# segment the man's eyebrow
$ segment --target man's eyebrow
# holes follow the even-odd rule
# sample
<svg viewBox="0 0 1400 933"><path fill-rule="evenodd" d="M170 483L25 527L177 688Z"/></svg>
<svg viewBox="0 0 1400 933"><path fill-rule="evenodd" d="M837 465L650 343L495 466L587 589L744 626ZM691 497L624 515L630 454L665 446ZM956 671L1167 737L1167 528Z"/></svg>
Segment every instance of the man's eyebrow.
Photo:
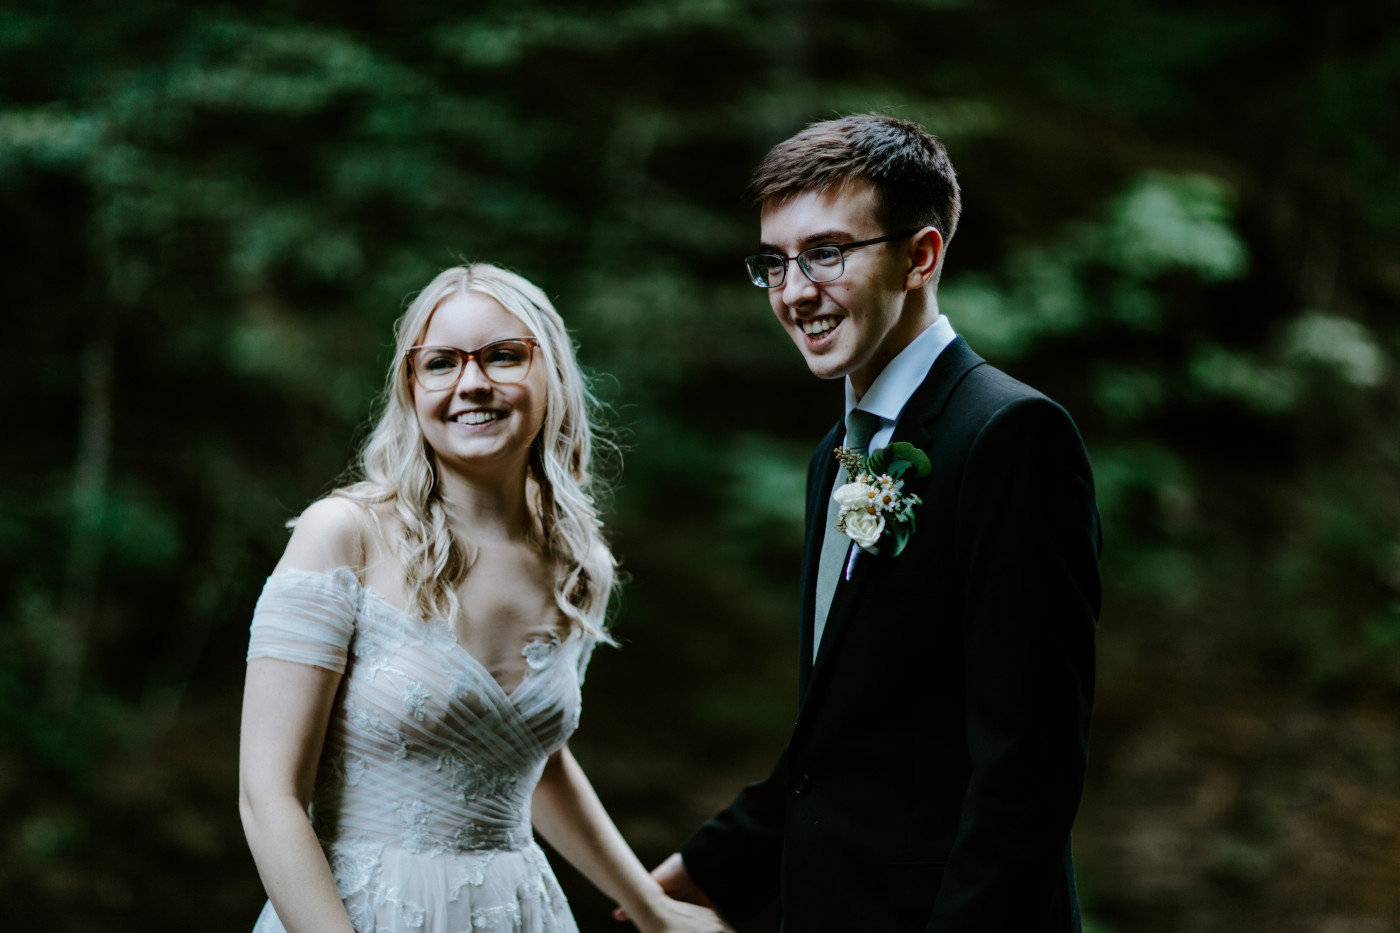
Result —
<svg viewBox="0 0 1400 933"><path fill-rule="evenodd" d="M798 241L800 250L816 245L829 243L838 245L843 242L852 242L857 238L847 231L836 229L830 229L807 235ZM781 248L765 242L758 245L759 252L782 254Z"/></svg>

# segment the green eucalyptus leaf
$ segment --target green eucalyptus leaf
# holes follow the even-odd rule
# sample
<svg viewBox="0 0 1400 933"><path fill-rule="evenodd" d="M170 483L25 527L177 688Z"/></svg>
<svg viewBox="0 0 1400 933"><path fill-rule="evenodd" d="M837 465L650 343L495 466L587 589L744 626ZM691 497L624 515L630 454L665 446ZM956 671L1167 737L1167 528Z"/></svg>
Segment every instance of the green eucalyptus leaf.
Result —
<svg viewBox="0 0 1400 933"><path fill-rule="evenodd" d="M869 454L866 459L866 467L867 471L874 475L879 475L886 472L891 456L889 447L885 447L874 451Z"/></svg>
<svg viewBox="0 0 1400 933"><path fill-rule="evenodd" d="M914 468L918 477L925 477L931 470L931 464L926 454L914 445L907 442L895 442L878 452L888 458L896 458L908 461Z"/></svg>

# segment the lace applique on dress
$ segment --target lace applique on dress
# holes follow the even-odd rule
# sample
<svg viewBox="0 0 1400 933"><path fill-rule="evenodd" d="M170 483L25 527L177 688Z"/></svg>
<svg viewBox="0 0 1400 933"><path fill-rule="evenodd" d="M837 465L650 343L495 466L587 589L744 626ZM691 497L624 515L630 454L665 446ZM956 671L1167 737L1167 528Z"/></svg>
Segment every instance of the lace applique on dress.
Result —
<svg viewBox="0 0 1400 933"><path fill-rule="evenodd" d="M427 715L426 705L431 697L421 681L411 680L404 684L401 696L401 700L404 710L416 720L421 722L426 719Z"/></svg>
<svg viewBox="0 0 1400 933"><path fill-rule="evenodd" d="M494 768L455 752L445 751L439 757L436 767L446 773L450 788L464 800L473 801L483 798L512 798L520 782L519 776L511 770L499 766Z"/></svg>
<svg viewBox="0 0 1400 933"><path fill-rule="evenodd" d="M336 842L327 847L328 860L340 896L344 898L369 889L376 879L384 845L366 839L352 842Z"/></svg>
<svg viewBox="0 0 1400 933"><path fill-rule="evenodd" d="M375 631L372 637L356 637L352 642L350 648L353 655L360 661L371 667L383 663L400 651L407 642L407 633L400 631L389 629ZM392 606L381 598L376 603L393 611ZM361 635L358 627L356 635Z"/></svg>
<svg viewBox="0 0 1400 933"><path fill-rule="evenodd" d="M393 728L369 706L357 702L349 695L351 691L347 690L343 710L350 724L367 736L372 736L392 747L394 758L404 758L407 754L407 743L401 733Z"/></svg>
<svg viewBox="0 0 1400 933"><path fill-rule="evenodd" d="M518 927L521 916L520 906L516 902L502 905L481 909L472 913L472 926L477 929L509 929ZM506 923L511 926L502 927L502 923Z"/></svg>
<svg viewBox="0 0 1400 933"><path fill-rule="evenodd" d="M465 887L480 887L485 884L488 870L496 854L495 850L487 850L474 859L470 860L464 860L458 867L458 874L450 886L448 900L457 901Z"/></svg>
<svg viewBox="0 0 1400 933"><path fill-rule="evenodd" d="M349 751L322 759L321 770L325 778L317 783L322 788L357 785L364 776L366 763L362 756Z"/></svg>
<svg viewBox="0 0 1400 933"><path fill-rule="evenodd" d="M403 846L408 852L419 854L430 851L434 848L428 824L432 809L424 801L415 799L401 804L397 809L403 825Z"/></svg>
<svg viewBox="0 0 1400 933"><path fill-rule="evenodd" d="M521 651L531 672L538 672L544 669L554 657L561 643L557 635L553 635L547 640L536 640L528 642Z"/></svg>
<svg viewBox="0 0 1400 933"><path fill-rule="evenodd" d="M424 925L426 917L426 910L422 905L409 901L403 901L398 905L404 928L413 929L421 929Z"/></svg>

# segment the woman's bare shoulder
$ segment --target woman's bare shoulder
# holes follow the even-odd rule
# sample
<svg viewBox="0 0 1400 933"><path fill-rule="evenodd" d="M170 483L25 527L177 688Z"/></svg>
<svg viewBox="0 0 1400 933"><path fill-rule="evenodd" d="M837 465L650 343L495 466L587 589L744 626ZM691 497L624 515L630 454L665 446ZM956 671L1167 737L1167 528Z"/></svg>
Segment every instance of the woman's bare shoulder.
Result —
<svg viewBox="0 0 1400 933"><path fill-rule="evenodd" d="M331 570L340 567L349 567L359 572L364 561L366 538L374 523L371 507L344 496L331 495L314 502L304 510L295 523L293 533L282 558L274 572L292 568L311 571Z"/></svg>

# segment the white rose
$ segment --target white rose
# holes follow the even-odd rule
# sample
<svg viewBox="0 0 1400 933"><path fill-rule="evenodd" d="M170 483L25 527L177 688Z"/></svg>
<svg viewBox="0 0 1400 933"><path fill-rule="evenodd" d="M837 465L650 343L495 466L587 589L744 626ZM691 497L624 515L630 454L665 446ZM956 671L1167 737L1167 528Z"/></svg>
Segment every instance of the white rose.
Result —
<svg viewBox="0 0 1400 933"><path fill-rule="evenodd" d="M870 486L860 482L852 482L841 486L834 491L833 498L842 508L863 510L871 504L871 498L874 491Z"/></svg>
<svg viewBox="0 0 1400 933"><path fill-rule="evenodd" d="M844 528L847 535L863 548L869 548L875 545L885 528L885 519L880 513L872 514L864 509L853 511L846 516Z"/></svg>

